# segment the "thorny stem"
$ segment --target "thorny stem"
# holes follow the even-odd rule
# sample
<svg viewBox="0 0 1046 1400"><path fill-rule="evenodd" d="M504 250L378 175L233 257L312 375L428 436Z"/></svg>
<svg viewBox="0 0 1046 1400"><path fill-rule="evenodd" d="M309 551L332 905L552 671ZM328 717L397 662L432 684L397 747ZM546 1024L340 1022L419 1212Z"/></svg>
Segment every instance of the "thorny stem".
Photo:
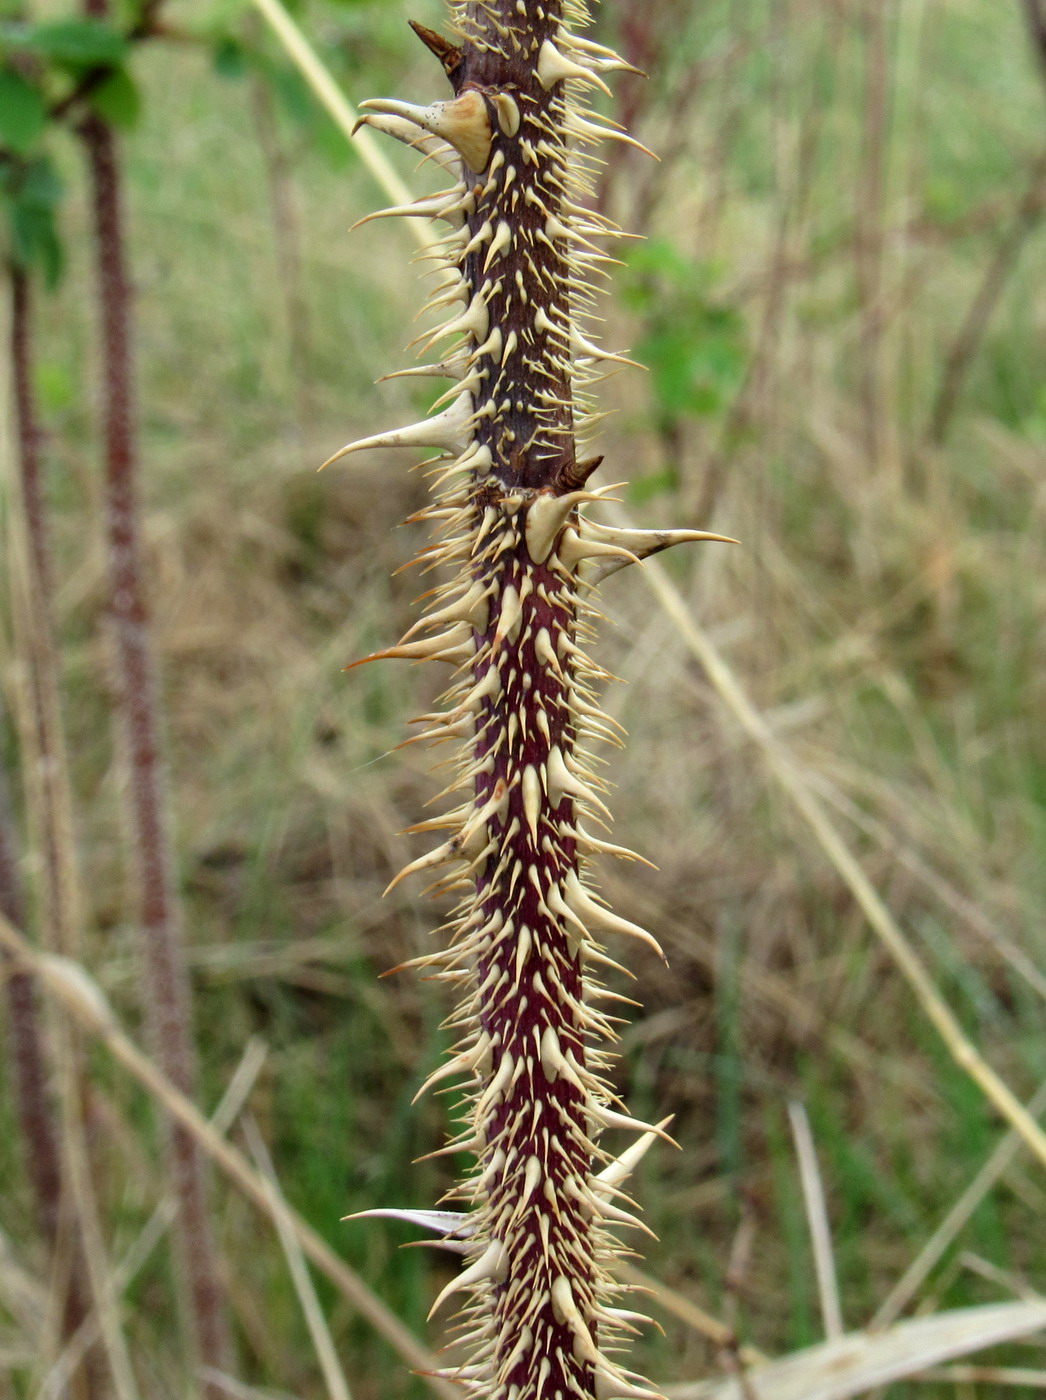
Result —
<svg viewBox="0 0 1046 1400"><path fill-rule="evenodd" d="M57 1239L61 1192L61 1165L49 1096L48 1078L39 1004L30 974L7 969L8 954L0 951L0 976L5 981L8 1006L8 1026L17 1110L26 1152L26 1164L44 1234L52 1247ZM17 868L14 831L3 774L0 774L0 911L17 929L26 927L24 903Z"/></svg>
<svg viewBox="0 0 1046 1400"><path fill-rule="evenodd" d="M25 542L25 576L22 591L25 607L25 665L29 698L25 745L36 802L43 871L45 941L54 950L74 954L78 937L67 855L73 843L68 827L68 796L65 790L66 765L58 689L58 666L53 627L53 574L41 458L42 435L32 382L33 360L32 296L28 274L14 267L11 271L11 355L17 440L19 491Z"/></svg>
<svg viewBox="0 0 1046 1400"><path fill-rule="evenodd" d="M35 585L46 599L53 598L53 584L41 469L41 451L42 433L37 417L32 382L32 310L29 276L22 268L12 267L10 274L11 296L11 363L15 403L21 494Z"/></svg>
<svg viewBox="0 0 1046 1400"><path fill-rule="evenodd" d="M436 502L419 516L432 521L437 537L418 562L456 570L401 642L374 656L441 660L457 668L442 710L424 718L431 741L463 741L451 792L462 805L414 829L449 831L448 840L397 876L453 865L431 890L460 892L445 950L413 961L459 989L462 1001L448 1023L462 1038L429 1085L456 1074L466 1079L464 1130L445 1150L472 1152L476 1170L455 1190L462 1212L410 1212L408 1217L441 1233L467 1265L436 1301L465 1292L459 1327L465 1360L444 1372L478 1400L589 1400L656 1395L614 1355L637 1315L619 1308L607 1265L620 1248L610 1229L639 1226L618 1189L658 1132L626 1116L607 1079L614 1020L597 1005L616 998L595 977L600 964L616 968L599 940L612 932L658 946L646 931L613 914L588 884L588 861L600 851L631 857L589 831L609 817L588 744L616 738L613 724L596 706L595 688L608 677L583 652L597 617L591 594L600 577L672 544L709 537L697 531L618 531L589 520L580 508L603 494L585 487L601 458L584 456L583 444L595 418L587 391L613 356L592 343L582 329L605 258L594 240L617 232L590 204L595 164L585 150L603 138L630 140L581 106L582 95L625 62L579 33L589 22L584 0L475 0L452 6L453 39L414 27L443 65L455 98L426 107L382 98L363 104L364 122L421 150L453 174L452 189L389 213L443 218L453 229L440 245L444 277L431 302L450 314L425 347L450 339L443 361L416 371L456 380L435 418L348 445L333 460L370 446L436 447L442 454L427 464ZM639 1131L640 1139L615 1159L599 1143L604 1128Z"/></svg>
<svg viewBox="0 0 1046 1400"><path fill-rule="evenodd" d="M163 1071L184 1094L193 1095L197 1073L191 1032L190 989L167 819L168 800L157 713L157 687L142 566L137 503L137 455L132 386L131 295L125 252L119 158L111 126L91 113L80 126L89 161L96 250L104 374L104 426L111 616L118 662L119 714L129 779L128 814L138 896L144 966L143 1000L150 1040ZM203 1162L193 1138L180 1126L168 1123L168 1164L179 1212L174 1232L181 1278L187 1283L186 1320L191 1349L203 1365L218 1371L227 1370L231 1351L216 1264ZM220 1385L208 1382L203 1393L218 1400Z"/></svg>
<svg viewBox="0 0 1046 1400"><path fill-rule="evenodd" d="M72 953L76 940L68 853L73 841L68 826L68 797L64 787L66 769L57 684L57 665L52 622L53 583L41 456L42 437L33 387L33 322L30 280L24 269L10 268L11 305L10 345L19 507L24 563L19 592L27 699L21 716L28 806L34 815L43 860L38 919L43 943L52 950ZM48 1051L35 988L25 973L12 973L7 981L16 1100L27 1153L27 1168L43 1230L56 1267L56 1295L60 1300L59 1328L63 1339L74 1335L88 1314L89 1304L83 1220L76 1212L63 1170L60 1128L50 1090ZM25 927L27 910L18 871L16 830L2 773L0 773L0 908L15 924ZM99 1347L92 1347L71 1379L75 1397L99 1396L104 1388L103 1356ZM62 1100L63 1127L67 1135L82 1135L82 1102L74 1107L67 1093ZM81 1099L82 1080L71 1061L64 1067L75 1098Z"/></svg>

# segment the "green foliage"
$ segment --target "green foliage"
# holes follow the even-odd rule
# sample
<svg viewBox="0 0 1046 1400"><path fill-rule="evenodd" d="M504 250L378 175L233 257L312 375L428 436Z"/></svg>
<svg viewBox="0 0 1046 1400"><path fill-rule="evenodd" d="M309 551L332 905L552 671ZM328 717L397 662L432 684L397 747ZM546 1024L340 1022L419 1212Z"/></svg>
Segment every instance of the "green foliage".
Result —
<svg viewBox="0 0 1046 1400"><path fill-rule="evenodd" d="M25 155L44 131L47 119L46 103L39 89L14 68L1 68L0 73L0 146L4 146L17 155Z"/></svg>
<svg viewBox="0 0 1046 1400"><path fill-rule="evenodd" d="M249 52L245 44L238 37L224 32L214 40L211 51L211 59L214 70L220 77L227 79L240 79L248 73L250 66Z"/></svg>
<svg viewBox="0 0 1046 1400"><path fill-rule="evenodd" d="M352 150L318 102L299 72L282 54L272 52L264 44L227 30L209 38L212 68L221 78L231 81L250 79L264 83L271 93L294 138L320 153L334 168L342 168L352 162Z"/></svg>
<svg viewBox="0 0 1046 1400"><path fill-rule="evenodd" d="M6 216L10 255L17 266L28 269L40 267L49 286L56 286L64 264L57 228L57 210L63 195L63 186L49 157L41 156L24 163L0 162L0 207Z"/></svg>
<svg viewBox="0 0 1046 1400"><path fill-rule="evenodd" d="M46 150L47 131L65 117L63 101L54 102L52 94L68 95L82 80L89 107L117 127L129 128L137 121L141 104L137 89L124 64L130 52L130 38L106 19L88 17L50 20L33 24L17 19L0 20L0 195L7 255L17 267L40 270L48 287L57 285L64 262L57 213L64 191L52 157Z"/></svg>
<svg viewBox="0 0 1046 1400"><path fill-rule="evenodd" d="M129 53L129 40L112 22L97 17L49 21L34 25L8 25L0 29L0 52L3 46L49 61L76 74L95 67L120 64Z"/></svg>
<svg viewBox="0 0 1046 1400"><path fill-rule="evenodd" d="M136 126L140 118L142 102L140 92L133 78L125 67L114 68L91 92L87 99L93 111L119 129L128 130Z"/></svg>
<svg viewBox="0 0 1046 1400"><path fill-rule="evenodd" d="M675 244L661 237L640 244L628 259L628 276L623 279L622 296L643 319L644 333L636 348L636 357L650 369L657 413L664 424L686 417L710 417L721 413L740 387L744 375L747 354L745 324L739 311L715 295L716 268L686 257Z"/></svg>

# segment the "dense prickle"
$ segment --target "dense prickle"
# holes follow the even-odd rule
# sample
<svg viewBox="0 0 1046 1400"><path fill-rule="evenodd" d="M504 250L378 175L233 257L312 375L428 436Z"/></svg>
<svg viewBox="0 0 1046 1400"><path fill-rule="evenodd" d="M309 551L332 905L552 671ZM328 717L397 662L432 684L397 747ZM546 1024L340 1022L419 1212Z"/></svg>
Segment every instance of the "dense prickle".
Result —
<svg viewBox="0 0 1046 1400"><path fill-rule="evenodd" d="M586 1042L595 1026L586 1004L579 935L556 910L566 908L565 889L579 869L569 762L576 745L566 673L559 662L576 629L570 583L528 557L522 511L498 535L512 542L502 557L500 597L480 649L488 658L478 675L495 677L478 714L476 806L491 809L486 854L475 874L475 903L481 925L473 953L476 985L467 1011L490 1050L491 1068L475 1099L474 1116L481 1181L468 1183L465 1193L484 1218L484 1236L505 1246L505 1257L476 1311L477 1340L494 1375L493 1394L531 1394L536 1358L546 1358L560 1389L582 1396L593 1394L594 1340L579 1334L575 1319L593 1314L596 1290L590 1206L582 1193L594 1157L585 1103L607 1097L586 1066ZM513 1348L497 1356L494 1338L515 1336ZM564 1313L567 1286L576 1304L576 1317ZM558 1261L572 1260L568 1278Z"/></svg>
<svg viewBox="0 0 1046 1400"><path fill-rule="evenodd" d="M468 284L479 289L491 330L473 357L481 382L476 391L476 438L491 450L494 475L507 487L555 486L570 465L574 446L570 350L571 263L561 215L568 185L564 100L558 85L544 89L534 57L555 33L551 18L535 24L529 50L479 51L472 69L479 84L497 83L488 98L498 135L483 177L472 186L474 209L468 214L464 272Z"/></svg>
<svg viewBox="0 0 1046 1400"><path fill-rule="evenodd" d="M458 176L452 189L384 213L445 219L453 230L440 246L446 277L430 303L449 312L425 349L441 344L443 359L418 371L456 380L425 421L347 445L331 461L370 446L430 446L434 539L423 560L452 570L423 617L400 642L377 656L442 660L456 669L443 709L425 718L427 739L461 744L452 793L460 805L413 830L449 832L443 843L399 873L442 871L430 889L461 894L442 950L414 961L460 990L451 1024L461 1038L429 1084L462 1075L466 1086L464 1130L447 1149L472 1151L477 1168L456 1190L461 1211L392 1211L438 1232L466 1266L435 1302L463 1292L459 1329L464 1361L445 1372L482 1400L589 1400L656 1395L612 1358L636 1315L611 1305L619 1290L606 1272L617 1246L610 1228L639 1225L621 1205L621 1185L658 1132L626 1116L605 1078L613 1022L597 1005L610 997L593 970L612 963L601 940L622 933L658 947L646 931L613 914L588 885L587 863L596 852L631 855L591 833L609 818L589 747L596 738L616 742L615 726L597 707L596 688L606 677L584 652L595 618L591 591L604 575L678 542L714 537L700 532L615 530L587 518L583 508L604 492L585 487L600 458L582 459L578 441L594 418L585 391L609 355L586 338L579 321L592 309L591 273L604 256L592 239L615 230L585 207L592 169L580 148L606 136L629 139L581 108L580 97L623 61L577 33L589 22L583 3L495 0L453 7L454 39L413 26L444 65L454 96L425 106L385 99L364 103L364 122L420 149ZM640 1134L616 1159L600 1146L606 1127Z"/></svg>

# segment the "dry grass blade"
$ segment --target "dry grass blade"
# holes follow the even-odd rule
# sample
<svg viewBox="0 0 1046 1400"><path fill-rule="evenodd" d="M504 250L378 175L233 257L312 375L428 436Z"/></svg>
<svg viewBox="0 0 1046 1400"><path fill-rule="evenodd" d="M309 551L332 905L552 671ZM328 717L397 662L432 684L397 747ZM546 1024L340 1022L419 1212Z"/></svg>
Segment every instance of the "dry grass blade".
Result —
<svg viewBox="0 0 1046 1400"><path fill-rule="evenodd" d="M77 1131L69 1131L63 1137L64 1176L74 1202L94 1311L107 1358L116 1400L138 1400L139 1392L122 1323L122 1316L110 1289L112 1271L106 1248L84 1135ZM66 1020L55 1031L56 1058L65 1123L77 1123L75 1097L81 1085L79 1070L79 1047L73 1026ZM67 960L49 955L55 962Z"/></svg>
<svg viewBox="0 0 1046 1400"><path fill-rule="evenodd" d="M167 1194L158 1204L130 1248L109 1276L106 1289L107 1299L112 1305L126 1291L170 1227L177 1212L177 1205L173 1195ZM216 1131L225 1135L238 1116L254 1085L267 1056L267 1049L259 1039L252 1038L246 1046L242 1057L211 1120ZM77 1367L98 1333L99 1321L93 1312L70 1339L44 1378L39 1388L38 1400L61 1400Z"/></svg>
<svg viewBox="0 0 1046 1400"><path fill-rule="evenodd" d="M1016 1156L1023 1141L1012 1128L1000 1141L969 1185L956 1201L876 1312L872 1325L876 1327L888 1326L896 1319L914 1297L923 1282L970 1219L976 1209ZM1043 1083L1028 1105L1028 1112L1037 1116L1046 1108L1046 1083Z"/></svg>
<svg viewBox="0 0 1046 1400"><path fill-rule="evenodd" d="M232 1377L205 1368L204 1380L216 1386L234 1400L297 1400L297 1398L285 1392L251 1386Z"/></svg>
<svg viewBox="0 0 1046 1400"><path fill-rule="evenodd" d="M1042 1164L1046 1167L1046 1135L1018 1098L973 1045L941 995L928 972L790 754L749 699L722 655L690 614L685 601L659 565L648 560L643 575L658 602L675 624L680 635L743 730L760 748L774 777L805 821L822 850L850 890L878 937L917 997L921 1007L958 1065L963 1069L1020 1136ZM619 512L614 512L615 523L624 524Z"/></svg>
<svg viewBox="0 0 1046 1400"><path fill-rule="evenodd" d="M48 1300L46 1287L27 1271L17 1257L8 1237L0 1229L0 1303L11 1318L15 1320L28 1338L38 1340L42 1319L46 1316Z"/></svg>
<svg viewBox="0 0 1046 1400"><path fill-rule="evenodd" d="M739 1344L736 1334L729 1325L709 1313L675 1290L671 1289L642 1270L623 1260L617 1260L614 1266L614 1274L636 1288L645 1292L667 1312L722 1349L733 1352L744 1366L756 1366L767 1363L769 1358L754 1347Z"/></svg>
<svg viewBox="0 0 1046 1400"><path fill-rule="evenodd" d="M0 916L0 941L19 962L38 975L41 987L50 996L58 1000L83 1028L98 1037L117 1061L139 1082L167 1113L185 1127L211 1159L268 1218L274 1219L268 1186L239 1150L227 1142L191 1101L174 1086L120 1028L100 988L81 966L67 959L39 955L7 920ZM365 1319L389 1342L407 1364L421 1373L432 1391L446 1400L459 1400L459 1390L431 1374L440 1364L308 1223L287 1206L287 1218L304 1253Z"/></svg>
<svg viewBox="0 0 1046 1400"><path fill-rule="evenodd" d="M989 916L962 894L917 854L910 844L891 830L888 824L871 816L821 773L810 779L825 803L874 840L921 883L950 913L956 916L976 935L997 950L1000 955L1040 998L1046 1001L1046 976L1026 950L994 924Z"/></svg>
<svg viewBox="0 0 1046 1400"><path fill-rule="evenodd" d="M915 1375L951 1359L969 1355L990 1346L1026 1337L1046 1326L1046 1301L1022 1301L958 1310L902 1323L882 1333L855 1332L750 1370L742 1381L733 1379L670 1387L665 1391L670 1400L844 1400Z"/></svg>
<svg viewBox="0 0 1046 1400"><path fill-rule="evenodd" d="M835 1269L825 1195L808 1116L802 1103L790 1102L788 1109L795 1144L814 1259L822 1316L826 1337L831 1340L841 1337L844 1331L838 1282Z"/></svg>
<svg viewBox="0 0 1046 1400"><path fill-rule="evenodd" d="M396 204L408 204L414 197L387 160L370 134L364 129L356 132L357 113L292 17L278 0L253 0L254 4L273 31L317 98L346 137L351 142L378 183ZM416 240L424 248L432 246L436 241L423 220L411 219L410 223Z"/></svg>
<svg viewBox="0 0 1046 1400"><path fill-rule="evenodd" d="M969 1385L986 1384L1019 1387L1031 1387L1046 1394L1046 1371L1032 1368L960 1365L932 1369L922 1374L918 1379L928 1381L937 1381L952 1385Z"/></svg>
<svg viewBox="0 0 1046 1400"><path fill-rule="evenodd" d="M255 1122L250 1118L245 1121L244 1129L253 1159L268 1189L272 1214L292 1279L331 1400L352 1400L351 1393L339 1361L336 1349L313 1286L303 1254L290 1220L286 1200L280 1190L272 1162Z"/></svg>

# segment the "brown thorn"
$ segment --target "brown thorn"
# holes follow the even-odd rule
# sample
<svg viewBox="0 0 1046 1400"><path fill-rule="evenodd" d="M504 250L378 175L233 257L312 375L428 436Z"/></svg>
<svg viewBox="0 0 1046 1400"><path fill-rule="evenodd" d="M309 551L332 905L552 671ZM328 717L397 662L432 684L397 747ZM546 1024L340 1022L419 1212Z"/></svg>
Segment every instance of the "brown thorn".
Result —
<svg viewBox="0 0 1046 1400"><path fill-rule="evenodd" d="M581 461L573 461L565 465L559 472L557 483L561 494L583 487L590 477L604 460L604 456L600 455Z"/></svg>
<svg viewBox="0 0 1046 1400"><path fill-rule="evenodd" d="M459 90L463 76L464 50L456 46L443 36L414 20L408 20L409 25L421 41L440 61L455 93Z"/></svg>

